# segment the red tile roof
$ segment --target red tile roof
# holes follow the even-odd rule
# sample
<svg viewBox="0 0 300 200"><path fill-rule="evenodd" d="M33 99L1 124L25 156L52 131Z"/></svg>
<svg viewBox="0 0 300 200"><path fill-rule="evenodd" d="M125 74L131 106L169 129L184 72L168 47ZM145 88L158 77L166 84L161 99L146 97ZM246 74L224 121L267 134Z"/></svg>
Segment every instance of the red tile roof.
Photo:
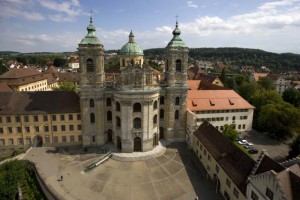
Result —
<svg viewBox="0 0 300 200"><path fill-rule="evenodd" d="M42 73L37 70L33 68L24 68L16 69L18 68L13 68L11 69L5 73L0 76L0 79L15 79L22 78L26 77L33 76L41 74Z"/></svg>
<svg viewBox="0 0 300 200"><path fill-rule="evenodd" d="M243 109L251 109L255 108L240 96L233 90L190 90L188 91L187 100L187 109L192 110L190 111L212 110L222 110Z"/></svg>
<svg viewBox="0 0 300 200"><path fill-rule="evenodd" d="M80 79L80 73L74 72L66 72L62 73L59 73L57 74L59 79L58 80L59 82L63 82L65 81L70 82L74 82L79 83Z"/></svg>
<svg viewBox="0 0 300 200"><path fill-rule="evenodd" d="M188 80L187 83L188 87L192 90L198 90L199 86L200 86L200 82L202 81L198 80Z"/></svg>
<svg viewBox="0 0 300 200"><path fill-rule="evenodd" d="M0 92L10 92L14 91L14 90L10 88L10 87L5 84L7 83L0 83Z"/></svg>

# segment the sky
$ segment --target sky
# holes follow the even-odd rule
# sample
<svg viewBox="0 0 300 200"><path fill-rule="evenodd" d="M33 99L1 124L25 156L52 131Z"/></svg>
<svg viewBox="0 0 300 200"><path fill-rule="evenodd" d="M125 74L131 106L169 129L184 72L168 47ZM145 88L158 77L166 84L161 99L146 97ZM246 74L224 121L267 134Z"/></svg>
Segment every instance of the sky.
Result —
<svg viewBox="0 0 300 200"><path fill-rule="evenodd" d="M127 42L130 30L134 32L136 42L144 49L165 47L171 39L177 16L181 33L181 37L189 48L216 47L237 47L261 49L267 51L281 53L288 52L300 54L300 0L179 0L0 0L0 51L39 52L55 52L76 51L78 44L87 33L86 29L92 10L93 20L96 30L96 34L106 50L113 49L119 49Z"/></svg>

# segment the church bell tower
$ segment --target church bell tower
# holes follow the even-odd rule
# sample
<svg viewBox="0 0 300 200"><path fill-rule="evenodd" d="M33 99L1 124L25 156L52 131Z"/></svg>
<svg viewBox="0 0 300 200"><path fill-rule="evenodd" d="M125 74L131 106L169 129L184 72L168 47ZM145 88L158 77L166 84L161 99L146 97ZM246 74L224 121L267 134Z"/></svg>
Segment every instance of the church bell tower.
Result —
<svg viewBox="0 0 300 200"><path fill-rule="evenodd" d="M87 28L88 33L81 41L78 48L80 67L80 88L79 92L81 108L81 113L83 142L83 146L99 146L104 144L104 120L104 109L105 111L104 102L104 84L105 80L104 65L104 51L103 46L98 39L95 34L96 29L93 24L92 15L90 18L90 23Z"/></svg>
<svg viewBox="0 0 300 200"><path fill-rule="evenodd" d="M181 33L178 27L178 21L176 21L176 25L173 33L173 37L165 49L165 73L164 75L166 84L165 89L165 94L164 98L166 102L165 105L165 113L166 113L164 121L164 136L167 140L172 141L185 141L186 111L186 107L187 89L188 91L187 82L188 53L189 52L188 48L185 44L180 37Z"/></svg>

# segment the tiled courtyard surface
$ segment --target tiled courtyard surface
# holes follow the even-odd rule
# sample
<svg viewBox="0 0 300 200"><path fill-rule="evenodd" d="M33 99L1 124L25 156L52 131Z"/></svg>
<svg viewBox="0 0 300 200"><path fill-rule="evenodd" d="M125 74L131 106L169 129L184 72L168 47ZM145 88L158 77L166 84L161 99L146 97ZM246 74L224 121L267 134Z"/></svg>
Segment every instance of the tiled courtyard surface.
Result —
<svg viewBox="0 0 300 200"><path fill-rule="evenodd" d="M166 152L161 156L143 161L127 162L118 161L110 159L91 171L83 174L81 172L84 166L99 158L99 154L86 154L82 155L56 152L50 148L37 148L30 150L24 158L35 162L38 167L38 170L49 187L60 199L87 199L91 200L96 199L111 200L109 199L136 200L156 200L154 199L165 200L181 199L184 200L194 200L197 195L200 200L206 200L223 199L215 193L215 185L203 175L201 168L197 167L200 163L195 163L192 159L191 153L182 142L181 144L173 145L167 148ZM62 175L64 180L59 180Z"/></svg>

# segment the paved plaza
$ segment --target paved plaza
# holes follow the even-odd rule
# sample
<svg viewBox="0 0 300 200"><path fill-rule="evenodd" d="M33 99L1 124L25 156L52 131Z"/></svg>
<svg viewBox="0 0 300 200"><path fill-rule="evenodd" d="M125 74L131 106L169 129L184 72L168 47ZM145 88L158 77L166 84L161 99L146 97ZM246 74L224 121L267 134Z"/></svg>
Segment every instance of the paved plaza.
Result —
<svg viewBox="0 0 300 200"><path fill-rule="evenodd" d="M193 152L189 151L184 143L174 144L166 148L164 154L157 157L139 161L121 161L111 158L89 172L83 174L82 170L91 163L96 161L101 156L101 152L78 153L70 151L58 151L54 148L33 148L22 158L35 162L39 173L48 187L61 199L71 200L72 199L87 199L91 200L96 199L111 200L109 199L136 200L142 199L145 200L171 200L175 199L182 200L194 200L197 195L200 200L206 200L223 199L220 195L215 193L215 186L205 175L200 163L193 161ZM60 180L62 175L64 180Z"/></svg>

